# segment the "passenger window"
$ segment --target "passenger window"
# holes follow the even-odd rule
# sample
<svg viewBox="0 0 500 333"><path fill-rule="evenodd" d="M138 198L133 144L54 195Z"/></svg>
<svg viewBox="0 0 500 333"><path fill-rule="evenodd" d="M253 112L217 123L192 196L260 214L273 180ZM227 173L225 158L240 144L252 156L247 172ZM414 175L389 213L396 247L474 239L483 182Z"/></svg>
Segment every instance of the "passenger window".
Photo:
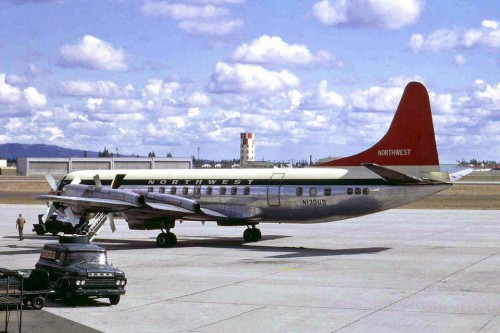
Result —
<svg viewBox="0 0 500 333"><path fill-rule="evenodd" d="M250 193L250 186L249 188L248 186L244 188L243 194L245 195L249 195Z"/></svg>
<svg viewBox="0 0 500 333"><path fill-rule="evenodd" d="M237 193L238 188L236 187L232 187L231 190L231 195L236 195Z"/></svg>
<svg viewBox="0 0 500 333"><path fill-rule="evenodd" d="M324 196L331 196L331 189L330 187L326 187L325 189L324 187Z"/></svg>
<svg viewBox="0 0 500 333"><path fill-rule="evenodd" d="M195 187L194 190L194 195L199 196L201 193L201 188L199 187Z"/></svg>
<svg viewBox="0 0 500 333"><path fill-rule="evenodd" d="M364 195L368 195L369 193L369 189L367 188L363 188L363 193Z"/></svg>
<svg viewBox="0 0 500 333"><path fill-rule="evenodd" d="M315 187L311 187L310 190L310 196L316 196L317 194L317 188Z"/></svg>
<svg viewBox="0 0 500 333"><path fill-rule="evenodd" d="M159 193L165 193L165 187L160 187L159 189Z"/></svg>
<svg viewBox="0 0 500 333"><path fill-rule="evenodd" d="M174 195L176 194L176 187L174 186L175 187L171 187L170 192L173 196Z"/></svg>
<svg viewBox="0 0 500 333"><path fill-rule="evenodd" d="M303 194L303 188L301 187L297 187L296 190L296 195L298 196L302 196Z"/></svg>
<svg viewBox="0 0 500 333"><path fill-rule="evenodd" d="M347 188L347 193L348 195L352 195L353 193L353 189L351 188Z"/></svg>
<svg viewBox="0 0 500 333"><path fill-rule="evenodd" d="M220 195L225 195L226 193L226 187L221 187L220 190Z"/></svg>
<svg viewBox="0 0 500 333"><path fill-rule="evenodd" d="M209 186L209 187L206 188L206 194L208 195L212 195L213 189L213 188Z"/></svg>
<svg viewBox="0 0 500 333"><path fill-rule="evenodd" d="M183 195L187 195L188 193L188 187L183 187L182 192Z"/></svg>
<svg viewBox="0 0 500 333"><path fill-rule="evenodd" d="M148 190L148 192L153 192L154 190L154 188L153 187L149 187Z"/></svg>
<svg viewBox="0 0 500 333"><path fill-rule="evenodd" d="M361 194L361 188L355 188L355 194L357 195Z"/></svg>

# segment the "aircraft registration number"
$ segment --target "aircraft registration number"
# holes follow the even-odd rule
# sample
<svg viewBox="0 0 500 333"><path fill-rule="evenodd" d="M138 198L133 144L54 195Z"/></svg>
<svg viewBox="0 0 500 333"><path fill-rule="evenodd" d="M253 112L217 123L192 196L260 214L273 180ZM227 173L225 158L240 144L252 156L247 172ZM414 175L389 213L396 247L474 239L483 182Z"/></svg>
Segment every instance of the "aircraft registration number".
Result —
<svg viewBox="0 0 500 333"><path fill-rule="evenodd" d="M303 201L303 205L316 206L324 206L328 203L326 203L326 199L304 199Z"/></svg>

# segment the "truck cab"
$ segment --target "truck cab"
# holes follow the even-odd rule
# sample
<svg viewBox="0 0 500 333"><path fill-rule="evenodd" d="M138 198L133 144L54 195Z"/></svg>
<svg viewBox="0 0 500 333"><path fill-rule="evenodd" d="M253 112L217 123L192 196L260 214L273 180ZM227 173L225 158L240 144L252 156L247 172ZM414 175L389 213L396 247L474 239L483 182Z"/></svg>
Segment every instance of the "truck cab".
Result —
<svg viewBox="0 0 500 333"><path fill-rule="evenodd" d="M119 303L121 295L125 294L125 286L127 282L124 272L113 267L108 264L106 250L99 246L93 244L81 243L49 243L44 245L38 261L35 265L36 269L48 272L52 289L56 291L58 295L67 301L72 301L79 297L102 298L109 298L110 304L115 305Z"/></svg>

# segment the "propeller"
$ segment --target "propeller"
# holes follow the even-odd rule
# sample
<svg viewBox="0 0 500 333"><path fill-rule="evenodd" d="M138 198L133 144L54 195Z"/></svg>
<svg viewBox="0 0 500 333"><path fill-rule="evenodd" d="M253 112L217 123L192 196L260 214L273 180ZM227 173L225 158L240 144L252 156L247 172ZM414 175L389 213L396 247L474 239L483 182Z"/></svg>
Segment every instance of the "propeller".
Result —
<svg viewBox="0 0 500 333"><path fill-rule="evenodd" d="M48 208L42 217L42 221L45 223L48 219L57 209L57 208L52 202L48 203L47 202ZM54 179L52 175L48 173L44 175L51 188L50 192L56 194L58 189L57 184Z"/></svg>
<svg viewBox="0 0 500 333"><path fill-rule="evenodd" d="M57 185L53 177L50 173L46 173L48 174L45 174L45 177L50 186L52 190L52 191L57 192L58 188L57 189Z"/></svg>
<svg viewBox="0 0 500 333"><path fill-rule="evenodd" d="M113 231L111 232L115 232L116 229L114 219L113 213L108 213L107 215L107 219L110 225L111 230Z"/></svg>
<svg viewBox="0 0 500 333"><path fill-rule="evenodd" d="M109 224L112 232L115 232L116 228L114 220L114 217L112 212L108 213L107 213L106 217ZM99 174L96 174L93 178L95 184L98 189L102 188L103 187L102 182L99 176ZM114 179L113 184L115 181Z"/></svg>

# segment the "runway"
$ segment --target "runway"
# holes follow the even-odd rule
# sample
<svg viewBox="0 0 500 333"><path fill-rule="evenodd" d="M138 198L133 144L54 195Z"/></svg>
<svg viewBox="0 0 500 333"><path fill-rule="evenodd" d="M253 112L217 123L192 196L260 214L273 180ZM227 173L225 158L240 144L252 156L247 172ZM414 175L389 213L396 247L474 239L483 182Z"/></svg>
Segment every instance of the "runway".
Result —
<svg viewBox="0 0 500 333"><path fill-rule="evenodd" d="M158 231L130 231L123 220L116 220L117 231L102 230L95 242L108 249L109 260L126 273L128 279L127 292L118 305L110 306L107 300L87 302L73 308L52 300L42 311L25 311L25 327L42 323L46 331L101 332L405 332L500 332L500 210L392 210L351 220L315 225L261 224L263 239L257 243L244 243L242 237L243 227L217 227L214 222L205 224L185 222L174 229L179 241L177 248L157 248L154 241ZM0 268L33 268L43 243L57 241L57 237L35 235L27 224L25 242L18 241L15 223L16 216L23 212L29 224L37 222L36 214L44 212L45 207L32 205L0 205ZM12 319L10 329L16 332L16 325Z"/></svg>

